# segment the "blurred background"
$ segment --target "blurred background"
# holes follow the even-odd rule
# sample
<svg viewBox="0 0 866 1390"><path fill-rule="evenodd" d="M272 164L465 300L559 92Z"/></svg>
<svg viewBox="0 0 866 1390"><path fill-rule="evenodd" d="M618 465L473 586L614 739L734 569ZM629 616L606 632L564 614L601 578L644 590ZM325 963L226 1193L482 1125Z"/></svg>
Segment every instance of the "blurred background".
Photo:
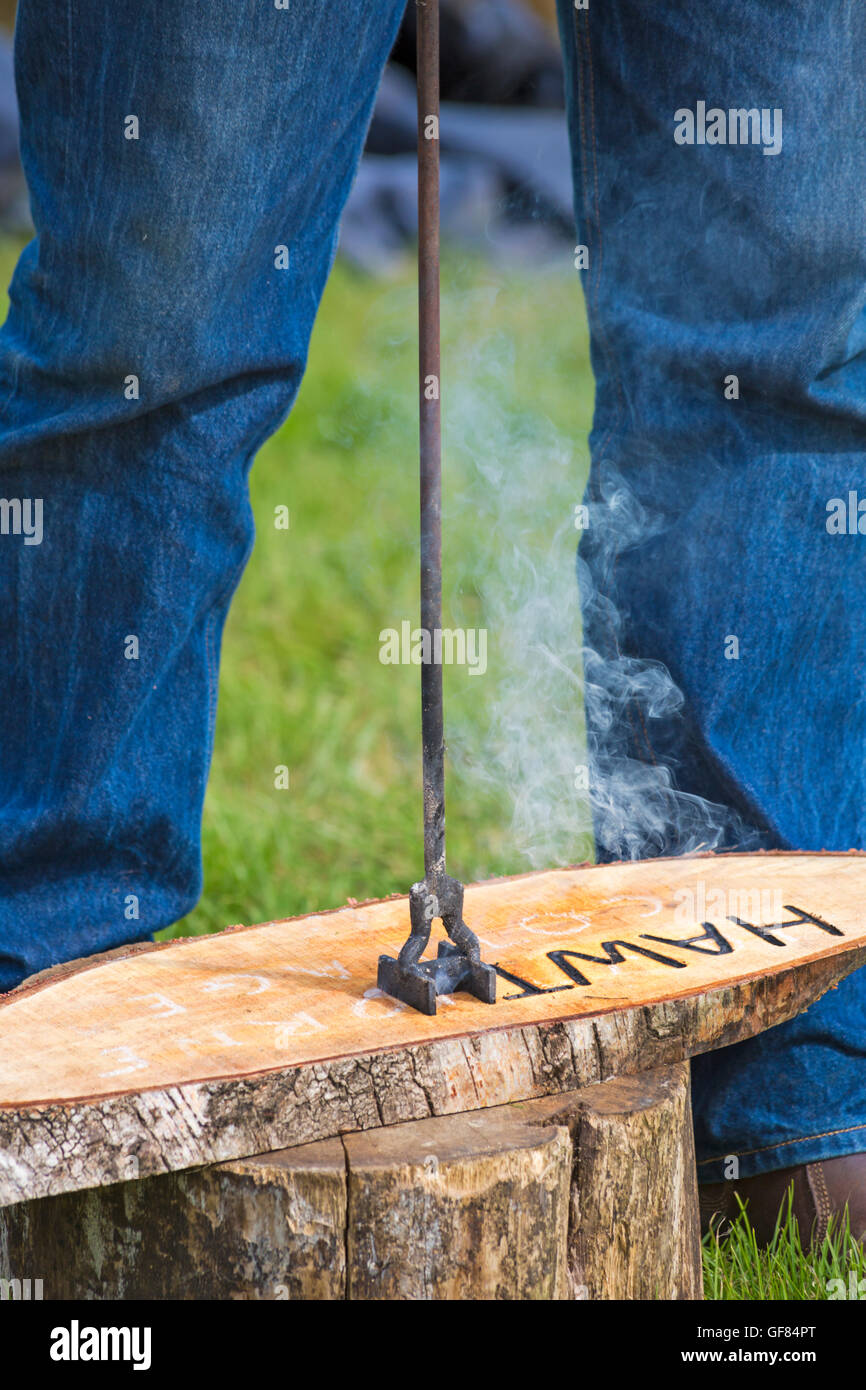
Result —
<svg viewBox="0 0 866 1390"><path fill-rule="evenodd" d="M166 935L204 932L405 891L422 872L418 667L381 665L379 632L418 618L415 201L414 5L410 6L381 89L362 164L343 222L340 253L314 331L308 370L292 417L260 453L251 475L258 540L226 627L214 759L204 818L204 893L199 907ZM562 72L552 0L442 0L443 407L445 426L445 624L488 631L488 671L477 678L457 666L445 670L450 869L465 881L588 858L591 852L583 763L574 514L583 490L593 393L582 294L576 269ZM11 41L14 4L0 0L0 275L7 286L20 247L32 232L18 158ZM289 530L274 527L277 507L289 508ZM288 790L274 785L281 766L289 768Z"/></svg>

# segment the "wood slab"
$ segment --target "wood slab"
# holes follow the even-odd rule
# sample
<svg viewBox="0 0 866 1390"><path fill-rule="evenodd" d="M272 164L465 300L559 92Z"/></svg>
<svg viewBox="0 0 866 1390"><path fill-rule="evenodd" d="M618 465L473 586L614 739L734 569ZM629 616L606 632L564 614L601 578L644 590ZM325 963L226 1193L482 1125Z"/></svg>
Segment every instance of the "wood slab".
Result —
<svg viewBox="0 0 866 1390"><path fill-rule="evenodd" d="M796 1015L866 959L866 854L713 855L549 871L468 887L464 913L499 975L498 1001L491 1007L462 994L440 999L438 1016L428 1018L380 994L374 984L379 953L396 953L408 930L407 900L400 898L96 957L45 973L0 999L0 1205L265 1152L356 1130L544 1096L667 1063L742 1039Z"/></svg>

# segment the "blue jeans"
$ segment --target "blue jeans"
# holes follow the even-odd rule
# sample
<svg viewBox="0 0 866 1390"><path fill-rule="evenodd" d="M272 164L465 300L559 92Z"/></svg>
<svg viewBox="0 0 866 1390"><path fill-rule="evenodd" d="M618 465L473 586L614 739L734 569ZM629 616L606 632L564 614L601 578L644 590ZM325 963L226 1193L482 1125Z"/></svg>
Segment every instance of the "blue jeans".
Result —
<svg viewBox="0 0 866 1390"><path fill-rule="evenodd" d="M866 64L866 11L852 0L793 7L784 0L746 0L734 8L691 0L591 0L588 12L560 0L580 242L589 249L584 279L597 388L586 504L589 522L578 551L587 655L587 715L595 776L594 817L600 858L680 853L701 848L862 848L866 843L866 630L866 537L828 532L828 502L866 488L866 240L866 149L860 132ZM693 1071L695 1134L702 1179L722 1179L725 1155L737 1155L741 1176L866 1149L866 972L861 970L799 1018L746 1042L695 1060ZM732 141L742 130L726 113L754 108L767 118L755 124L759 143Z"/></svg>
<svg viewBox="0 0 866 1390"><path fill-rule="evenodd" d="M200 821L213 737L221 634L228 607L254 541L247 477L252 457L288 414L299 388L316 309L335 254L339 218L357 166L381 73L402 15L403 0L293 0L286 10L267 0L88 0L21 0L15 36L22 151L37 232L13 274L10 314L0 336L0 498L42 503L42 543L24 535L25 508L0 539L0 991L52 963L147 938L191 910L201 891Z"/></svg>
<svg viewBox="0 0 866 1390"><path fill-rule="evenodd" d="M254 538L246 474L256 450L292 407L378 80L402 11L402 0L293 0L287 9L235 0L21 0L16 46L23 149L38 236L21 255L0 337L0 497L19 504L0 540L0 989L55 962L138 940L173 922L193 906L201 887L199 827L213 734L220 631ZM586 702L600 795L595 814L601 856L695 849L698 843L827 847L862 845L864 657L859 537L826 532L825 501L857 488L866 394L860 382L865 249L859 232L866 157L857 134L866 35L859 5L745 0L734 12L683 0L560 0L583 273L598 388L588 492L591 521L579 561L594 696ZM719 1155L742 1154L742 1174L861 1148L865 985L855 976L800 1020L695 1064L695 1122L705 1177ZM697 106L777 110L785 120L782 148L674 141L676 111Z"/></svg>

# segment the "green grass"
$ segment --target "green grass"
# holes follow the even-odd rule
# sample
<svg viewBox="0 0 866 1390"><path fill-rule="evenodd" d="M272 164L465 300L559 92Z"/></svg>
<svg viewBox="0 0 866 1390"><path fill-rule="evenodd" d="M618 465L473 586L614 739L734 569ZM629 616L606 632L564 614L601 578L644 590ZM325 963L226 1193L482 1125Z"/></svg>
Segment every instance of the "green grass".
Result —
<svg viewBox="0 0 866 1390"><path fill-rule="evenodd" d="M313 337L308 371L291 418L261 452L253 468L251 490L259 537L225 630L215 751L203 822L204 895L195 910L161 936L208 933L232 923L267 920L405 890L422 872L417 668L381 665L378 633L417 613L417 469L415 287L410 274L384 285L358 277L338 263L326 293ZM579 705L570 688L545 675L545 643L571 657L580 643L573 612L573 507L582 494L593 392L582 298L573 274L511 276L451 258L445 265L443 395L446 424L445 600L450 623L490 628L490 668L481 680L445 670L448 730L461 755L449 771L449 861L453 872L469 881L546 862L575 862L592 854L585 807L574 800L572 773L581 742ZM708 1298L826 1298L826 1279L866 1273L850 1238L811 1259L784 1232L771 1252L759 1253L743 1220L727 1240L703 1245ZM7 284L18 248L0 246L0 273ZM544 604L551 592L567 615L558 628ZM274 769L289 767L289 790L274 788ZM288 532L273 525L278 505L291 511ZM514 795L532 792L514 816Z"/></svg>
<svg viewBox="0 0 866 1390"><path fill-rule="evenodd" d="M866 1253L852 1236L847 1211L843 1220L831 1224L827 1237L820 1249L811 1253L804 1252L796 1223L791 1219L790 1192L788 1204L783 1208L770 1246L760 1250L741 1203L740 1214L720 1240L713 1232L703 1240L705 1298L712 1300L738 1301L748 1299L762 1301L797 1300L811 1301L866 1296Z"/></svg>

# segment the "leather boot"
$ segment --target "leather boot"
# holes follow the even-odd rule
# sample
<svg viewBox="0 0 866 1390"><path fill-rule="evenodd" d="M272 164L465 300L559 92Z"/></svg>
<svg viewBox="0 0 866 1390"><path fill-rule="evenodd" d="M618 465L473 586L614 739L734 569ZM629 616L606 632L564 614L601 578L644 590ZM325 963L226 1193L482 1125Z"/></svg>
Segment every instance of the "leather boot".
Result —
<svg viewBox="0 0 866 1390"><path fill-rule="evenodd" d="M794 1187L793 1210L803 1247L820 1246L826 1235L830 1218L835 1216L834 1228L841 1220L847 1202L852 1235L862 1244L866 1244L866 1152L768 1172L751 1178L699 1185L702 1231L707 1232L711 1222L722 1234L728 1223L736 1218L740 1210L735 1193L743 1200L759 1245L765 1246L770 1243L781 1209L787 1205L787 1191L792 1182Z"/></svg>

